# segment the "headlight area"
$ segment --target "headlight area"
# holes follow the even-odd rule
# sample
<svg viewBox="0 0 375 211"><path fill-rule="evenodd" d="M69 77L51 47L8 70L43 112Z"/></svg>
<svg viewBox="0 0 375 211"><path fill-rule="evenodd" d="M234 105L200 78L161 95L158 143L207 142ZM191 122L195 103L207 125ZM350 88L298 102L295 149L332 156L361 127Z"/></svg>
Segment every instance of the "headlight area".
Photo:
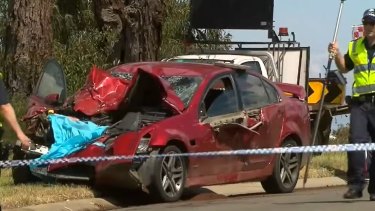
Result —
<svg viewBox="0 0 375 211"><path fill-rule="evenodd" d="M143 155L148 154L154 149L148 145L150 145L151 137L151 133L146 133L142 136L136 135L134 134L121 140L123 146L121 147L128 147L127 145L134 150L134 151L130 153L133 153L136 155ZM113 155L113 147L116 141L118 141L119 137L120 136L112 136L103 141L103 145L105 149L106 154L109 155ZM129 154L131 150L130 149Z"/></svg>
<svg viewBox="0 0 375 211"><path fill-rule="evenodd" d="M147 154L152 151L152 147L151 149L149 146L151 139L151 135L152 134L148 133L146 134L140 139L137 149L136 154Z"/></svg>
<svg viewBox="0 0 375 211"><path fill-rule="evenodd" d="M149 133L147 133L141 137L138 144L136 151L135 156L141 156L139 157L135 157L132 161L132 165L133 175L139 175L138 172L140 169L145 168L147 168L144 166L149 166L152 159L148 159L148 155L153 154L151 153L155 150L151 147L150 148L151 134ZM147 157L142 157L145 156Z"/></svg>

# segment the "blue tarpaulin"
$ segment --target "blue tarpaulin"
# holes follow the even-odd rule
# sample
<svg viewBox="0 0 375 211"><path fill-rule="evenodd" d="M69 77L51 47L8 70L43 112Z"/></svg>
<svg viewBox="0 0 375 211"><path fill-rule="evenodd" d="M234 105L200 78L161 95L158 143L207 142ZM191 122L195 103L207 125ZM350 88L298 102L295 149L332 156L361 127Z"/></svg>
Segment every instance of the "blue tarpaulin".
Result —
<svg viewBox="0 0 375 211"><path fill-rule="evenodd" d="M52 114L48 116L48 120L50 121L53 132L54 142L49 151L49 152L41 156L38 160L46 160L62 158L67 156L80 150L85 148L89 144L94 143L95 139L99 137L104 133L108 126L101 126L97 125L93 122L87 121L74 120L67 116L56 114Z"/></svg>

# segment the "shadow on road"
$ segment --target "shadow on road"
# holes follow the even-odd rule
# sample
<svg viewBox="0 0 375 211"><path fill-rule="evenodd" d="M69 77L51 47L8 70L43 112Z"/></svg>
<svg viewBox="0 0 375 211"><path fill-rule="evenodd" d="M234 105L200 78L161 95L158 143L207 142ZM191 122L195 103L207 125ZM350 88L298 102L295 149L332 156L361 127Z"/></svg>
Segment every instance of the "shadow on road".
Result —
<svg viewBox="0 0 375 211"><path fill-rule="evenodd" d="M121 189L117 189L111 188L113 189L94 189L94 196L105 199L111 203L119 207L126 207L148 205L153 204L157 204L158 202L154 200L147 194L141 191L132 191ZM181 198L180 202L187 201L202 201L222 199L228 198L224 195L218 194L208 189L204 188L187 188Z"/></svg>
<svg viewBox="0 0 375 211"><path fill-rule="evenodd" d="M218 194L208 189L204 188L188 188L190 189L186 189L181 199L181 200L186 201L192 201L209 200L222 199L227 198L227 196L220 194Z"/></svg>
<svg viewBox="0 0 375 211"><path fill-rule="evenodd" d="M273 204L282 205L295 205L312 204L344 204L342 203L350 204L354 203L371 202L368 200L363 199L361 200L349 200L331 201L312 201L300 202L282 203L275 203Z"/></svg>
<svg viewBox="0 0 375 211"><path fill-rule="evenodd" d="M121 207L136 206L152 204L153 202L151 198L145 193L141 191L132 191L121 189L112 188L108 188L104 190L102 189L94 189L94 195L95 197L104 198L111 203L117 206Z"/></svg>

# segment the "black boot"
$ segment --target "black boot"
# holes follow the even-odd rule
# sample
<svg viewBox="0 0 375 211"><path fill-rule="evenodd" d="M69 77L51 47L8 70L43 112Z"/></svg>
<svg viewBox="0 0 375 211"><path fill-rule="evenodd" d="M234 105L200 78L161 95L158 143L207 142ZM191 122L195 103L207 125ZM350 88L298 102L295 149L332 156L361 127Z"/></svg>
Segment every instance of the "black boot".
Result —
<svg viewBox="0 0 375 211"><path fill-rule="evenodd" d="M362 191L350 188L343 196L345 199L353 199L360 198L364 195L362 195ZM375 195L373 196L375 197ZM375 198L373 199L375 200Z"/></svg>

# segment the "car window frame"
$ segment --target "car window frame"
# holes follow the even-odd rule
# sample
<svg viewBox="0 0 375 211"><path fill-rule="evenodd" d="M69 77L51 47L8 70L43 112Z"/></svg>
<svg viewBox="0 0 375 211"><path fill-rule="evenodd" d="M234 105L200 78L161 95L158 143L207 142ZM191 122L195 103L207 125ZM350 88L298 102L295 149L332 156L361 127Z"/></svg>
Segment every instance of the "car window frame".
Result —
<svg viewBox="0 0 375 211"><path fill-rule="evenodd" d="M58 83L61 83L62 87L61 93L58 93L59 95L58 103L63 103L68 98L67 87L66 76L63 68L60 63L57 60L53 59L49 59L43 66L43 68L39 77L36 85L33 90L32 95L40 99L45 100L45 98L49 95L45 96L41 96L40 94L45 88L42 84L46 82L51 82L51 80L44 79L44 77L49 77L45 75L50 75L55 81L57 84L59 80L60 82ZM59 76L62 78L58 78L54 77L57 75L51 75L46 72L50 72L50 68L47 68L51 65L52 65L56 67L59 72Z"/></svg>
<svg viewBox="0 0 375 211"><path fill-rule="evenodd" d="M263 79L261 79L264 87L265 87L266 92L268 96L270 105L276 104L280 103L281 99L280 93L279 92L275 86L276 85L274 85L271 83ZM266 84L273 89L273 90L276 94L277 100L275 102L271 102L270 95L269 91L268 90L265 85Z"/></svg>
<svg viewBox="0 0 375 211"><path fill-rule="evenodd" d="M211 80L207 85L205 88L205 90L202 95L199 101L198 110L198 118L200 122L203 122L207 120L205 119L215 118L226 115L231 114L231 113L210 117L208 115L203 119L202 120L203 116L201 116L200 111L200 110L202 103L207 95L212 86L219 80L228 77L232 85L235 96L236 101L237 109L234 113L240 112L242 108L241 107L239 97L239 95L235 80L234 79L232 74L224 73L225 74L221 74L211 79Z"/></svg>
<svg viewBox="0 0 375 211"><path fill-rule="evenodd" d="M259 79L261 83L267 98L267 103L263 105L256 107L248 107L244 105L243 98L241 94L240 96L241 89L240 85L238 81L237 76L234 76L236 83L236 87L238 90L238 97L240 101L240 105L243 110L253 110L260 109L267 106L271 105L273 103L270 103L270 98L268 93L265 87L264 83L264 79L261 78L264 77L256 73L250 71L246 71L247 76L248 75ZM237 72L233 74L238 74Z"/></svg>

